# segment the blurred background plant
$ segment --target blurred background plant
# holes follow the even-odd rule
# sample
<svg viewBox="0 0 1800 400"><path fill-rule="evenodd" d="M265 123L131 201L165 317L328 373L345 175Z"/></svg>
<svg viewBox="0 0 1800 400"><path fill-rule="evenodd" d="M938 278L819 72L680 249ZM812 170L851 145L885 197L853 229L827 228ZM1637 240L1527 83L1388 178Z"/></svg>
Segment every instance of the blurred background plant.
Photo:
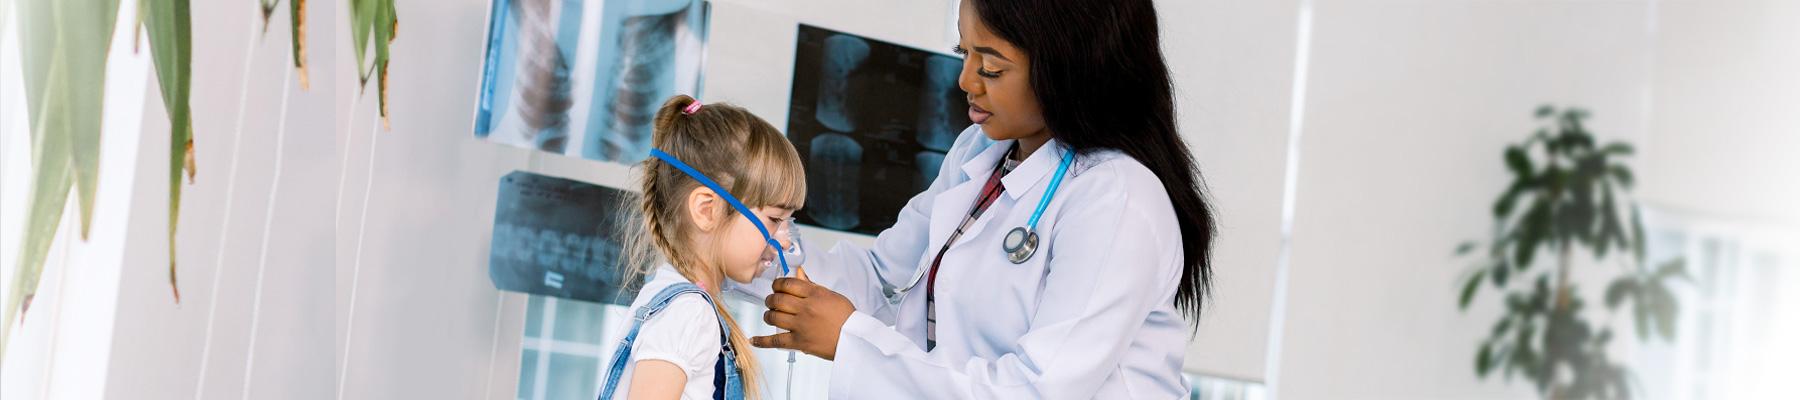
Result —
<svg viewBox="0 0 1800 400"><path fill-rule="evenodd" d="M1503 296L1504 312L1476 351L1475 372L1483 378L1500 371L1509 380L1516 374L1531 382L1542 398L1559 400L1632 398L1636 384L1628 366L1608 355L1615 335L1607 318L1597 320L1585 311L1591 308L1570 276L1578 251L1592 255L1594 268L1618 268L1602 297L1608 313L1630 312L1638 340L1664 339L1673 342L1679 305L1668 285L1689 279L1681 258L1652 267L1645 263L1645 238L1640 209L1629 196L1634 174L1623 161L1635 151L1628 143L1614 142L1601 146L1582 123L1590 114L1582 108L1557 109L1545 104L1534 113L1543 125L1523 142L1506 147L1503 159L1514 180L1492 206L1493 237L1484 243L1471 241L1460 244L1455 254L1475 258L1475 264L1462 280L1458 308L1466 311L1480 289L1487 285ZM1554 259L1538 263L1540 250Z"/></svg>
<svg viewBox="0 0 1800 400"><path fill-rule="evenodd" d="M16 7L30 130L32 174L23 242L11 288L5 301L4 328L0 328L0 355L15 325L21 322L38 285L46 255L63 214L71 189L77 194L81 239L86 240L92 217L100 154L101 113L108 51L118 15L118 0L21 0L7 5ZM170 124L170 284L175 301L179 302L173 241L176 227L182 170L193 180L192 128L189 106L192 50L188 0L141 0L133 30L143 25L148 41Z"/></svg>
<svg viewBox="0 0 1800 400"><path fill-rule="evenodd" d="M0 29L17 29L30 123L31 181L21 248L0 324L0 354L4 354L14 326L21 323L38 287L46 256L54 238L71 190L77 195L81 240L86 240L92 217L100 154L101 116L108 51L118 18L119 0L21 0L0 6L0 12L17 12L17 23ZM190 104L192 45L189 0L139 0L134 34L146 34L171 129L169 183L169 279L174 302L181 302L176 265L175 243L183 170L191 184L196 172ZM372 73L380 72L381 113L385 126L388 48L397 26L393 0L350 0L361 85L365 86ZM293 60L302 88L307 88L304 0L289 0ZM265 31L281 0L258 0ZM375 35L373 61L365 63L365 50L371 42L369 35Z"/></svg>

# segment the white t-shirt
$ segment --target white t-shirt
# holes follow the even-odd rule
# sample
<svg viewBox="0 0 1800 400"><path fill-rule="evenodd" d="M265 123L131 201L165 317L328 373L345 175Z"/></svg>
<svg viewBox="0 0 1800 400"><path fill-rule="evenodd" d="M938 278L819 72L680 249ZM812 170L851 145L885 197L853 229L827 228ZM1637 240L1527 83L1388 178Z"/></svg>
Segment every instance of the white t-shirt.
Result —
<svg viewBox="0 0 1800 400"><path fill-rule="evenodd" d="M627 399L634 370L640 360L661 360L674 364L685 372L687 379L681 398L697 400L712 399L714 390L714 368L720 357L722 333L714 307L702 295L685 294L676 297L661 311L645 322L639 332L613 398ZM664 264L657 269L654 276L645 284L632 303L629 315L633 315L664 289L674 284L689 282L671 266Z"/></svg>

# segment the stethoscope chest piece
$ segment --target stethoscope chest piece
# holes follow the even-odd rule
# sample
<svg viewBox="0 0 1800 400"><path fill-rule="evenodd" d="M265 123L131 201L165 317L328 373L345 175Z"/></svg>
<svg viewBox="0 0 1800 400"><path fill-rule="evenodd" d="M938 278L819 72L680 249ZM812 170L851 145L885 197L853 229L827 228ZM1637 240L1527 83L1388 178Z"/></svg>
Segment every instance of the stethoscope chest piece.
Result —
<svg viewBox="0 0 1800 400"><path fill-rule="evenodd" d="M1003 251L1007 253L1008 260L1015 264L1022 264L1032 258L1039 243L1035 229L1046 208L1066 174L1075 156L1075 152L1071 150L1064 153L1048 186L1026 225L1013 228L1003 239Z"/></svg>
<svg viewBox="0 0 1800 400"><path fill-rule="evenodd" d="M1038 236L1032 231L1028 230L1024 227L1015 227L1005 236L1003 244L1003 249L1008 255L1008 260L1015 264L1021 264L1029 260L1035 253L1038 243Z"/></svg>

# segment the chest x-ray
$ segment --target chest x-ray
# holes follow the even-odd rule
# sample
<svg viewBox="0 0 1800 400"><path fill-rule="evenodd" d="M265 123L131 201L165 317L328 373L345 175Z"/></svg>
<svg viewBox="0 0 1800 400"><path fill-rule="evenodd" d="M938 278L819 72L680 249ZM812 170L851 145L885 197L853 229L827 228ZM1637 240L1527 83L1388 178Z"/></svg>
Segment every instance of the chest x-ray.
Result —
<svg viewBox="0 0 1800 400"><path fill-rule="evenodd" d="M488 39L474 126L475 136L490 141L601 161L635 163L648 155L654 114L663 99L678 93L699 95L709 4L701 0L493 0L489 18Z"/></svg>
<svg viewBox="0 0 1800 400"><path fill-rule="evenodd" d="M806 164L808 187L807 207L796 214L802 223L840 230L874 234L891 225L906 201L930 185L958 133L969 125L966 96L955 83L963 65L959 58L803 24L798 31L788 133Z"/></svg>

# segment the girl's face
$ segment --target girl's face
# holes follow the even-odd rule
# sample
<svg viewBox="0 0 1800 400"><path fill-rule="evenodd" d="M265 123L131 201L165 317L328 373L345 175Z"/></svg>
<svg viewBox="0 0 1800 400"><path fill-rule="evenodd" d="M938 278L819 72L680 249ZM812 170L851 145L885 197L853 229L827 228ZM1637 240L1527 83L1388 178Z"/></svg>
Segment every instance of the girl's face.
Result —
<svg viewBox="0 0 1800 400"><path fill-rule="evenodd" d="M762 235L750 221L741 216L733 215L720 237L718 261L726 277L740 283L748 283L761 272L765 264L763 257L768 246ZM784 248L791 246L790 236L786 233L792 228L794 210L778 207L756 207L750 209L755 215ZM779 264L779 260L772 263Z"/></svg>
<svg viewBox="0 0 1800 400"><path fill-rule="evenodd" d="M1030 84L1029 57L1012 44L996 36L980 18L970 0L962 0L959 13L958 28L961 40L954 50L965 57L958 84L966 93L970 108L969 112L971 121L981 125L989 139L999 140L1028 138L1048 133L1037 98Z"/></svg>

